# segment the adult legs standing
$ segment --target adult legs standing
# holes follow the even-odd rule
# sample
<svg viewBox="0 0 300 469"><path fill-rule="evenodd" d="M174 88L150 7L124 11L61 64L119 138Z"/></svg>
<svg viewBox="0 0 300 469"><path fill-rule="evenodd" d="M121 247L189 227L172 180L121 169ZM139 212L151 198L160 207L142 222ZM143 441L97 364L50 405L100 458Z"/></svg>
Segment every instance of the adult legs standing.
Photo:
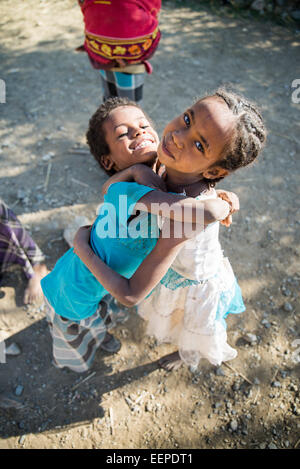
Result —
<svg viewBox="0 0 300 469"><path fill-rule="evenodd" d="M12 210L8 208L4 202L0 200L0 274L7 270L10 265L19 265L21 266L28 281L24 296L24 302L29 303L35 301L41 294L40 279L47 274L47 269L44 263L44 255L40 249L22 225Z"/></svg>

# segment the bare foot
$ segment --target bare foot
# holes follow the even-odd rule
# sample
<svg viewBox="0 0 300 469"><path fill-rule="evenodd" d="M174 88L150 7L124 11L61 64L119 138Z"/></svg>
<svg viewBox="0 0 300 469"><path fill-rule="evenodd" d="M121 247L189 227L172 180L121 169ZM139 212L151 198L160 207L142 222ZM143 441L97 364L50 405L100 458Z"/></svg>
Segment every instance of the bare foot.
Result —
<svg viewBox="0 0 300 469"><path fill-rule="evenodd" d="M168 371L177 370L183 363L183 362L180 358L179 352L174 352L163 357L158 361L159 367L160 367Z"/></svg>
<svg viewBox="0 0 300 469"><path fill-rule="evenodd" d="M24 304L30 304L34 303L42 298L43 294L41 287L40 282L43 277L49 273L47 268L45 264L37 264L33 266L34 276L29 280L26 288L24 294L24 299L23 297Z"/></svg>

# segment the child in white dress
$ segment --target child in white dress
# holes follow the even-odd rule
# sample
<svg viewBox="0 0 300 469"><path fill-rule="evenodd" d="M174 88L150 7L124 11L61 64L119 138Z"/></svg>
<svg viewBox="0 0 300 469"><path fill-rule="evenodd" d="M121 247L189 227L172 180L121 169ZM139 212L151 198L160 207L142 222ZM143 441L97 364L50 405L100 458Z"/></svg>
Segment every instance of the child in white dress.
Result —
<svg viewBox="0 0 300 469"><path fill-rule="evenodd" d="M219 240L219 222L215 222L191 239L185 242L168 272L147 298L138 305L138 314L147 321L147 334L155 336L159 343L170 343L176 345L179 353L169 355L160 360L160 365L167 369L177 368L182 361L193 368L197 367L201 358L205 358L215 365L219 365L224 361L231 360L236 357L237 353L227 342L226 326L225 317L230 313L242 313L245 309L239 287L228 259L224 257ZM216 191L214 189L195 198L199 200L217 197Z"/></svg>

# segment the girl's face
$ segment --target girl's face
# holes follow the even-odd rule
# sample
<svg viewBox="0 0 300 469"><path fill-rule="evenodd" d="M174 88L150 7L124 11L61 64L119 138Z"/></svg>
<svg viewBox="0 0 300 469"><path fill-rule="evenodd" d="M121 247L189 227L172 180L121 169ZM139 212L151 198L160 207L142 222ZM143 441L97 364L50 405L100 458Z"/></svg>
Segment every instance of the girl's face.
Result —
<svg viewBox="0 0 300 469"><path fill-rule="evenodd" d="M219 171L227 172L216 165L220 160L225 144L229 141L233 131L236 118L221 98L211 96L199 101L181 115L176 118L167 125L163 133L163 136L158 148L158 157L161 163L165 165L168 172L175 174L180 174L191 180L200 176L212 179L220 176Z"/></svg>
<svg viewBox="0 0 300 469"><path fill-rule="evenodd" d="M133 106L120 106L112 111L106 121L104 122L103 127L106 137L106 141L110 150L108 155L103 156L103 163L106 169L114 169L117 171L124 169L137 163L144 163L149 165L153 164L157 156L157 148L159 141L157 134L142 111L138 108Z"/></svg>

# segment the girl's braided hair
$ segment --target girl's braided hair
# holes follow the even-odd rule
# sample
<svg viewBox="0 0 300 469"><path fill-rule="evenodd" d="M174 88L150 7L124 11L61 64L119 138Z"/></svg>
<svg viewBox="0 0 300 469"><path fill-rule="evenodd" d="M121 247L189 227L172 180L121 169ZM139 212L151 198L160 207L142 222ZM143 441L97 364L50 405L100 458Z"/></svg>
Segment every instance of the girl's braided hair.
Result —
<svg viewBox="0 0 300 469"><path fill-rule="evenodd" d="M102 156L109 154L110 150L106 141L106 137L103 125L113 110L121 106L134 106L141 110L152 124L151 120L149 118L137 103L126 98L115 97L113 98L109 98L103 103L97 109L90 119L88 129L86 134L87 142L91 152L95 159L106 173L110 176L114 174L116 170L106 170L102 164Z"/></svg>
<svg viewBox="0 0 300 469"><path fill-rule="evenodd" d="M245 98L223 88L219 88L213 95L218 97L224 100L228 107L237 117L236 125L230 142L225 147L223 151L223 158L216 164L231 172L248 165L254 161L262 149L265 142L267 133L264 124L263 119L256 105ZM207 181L210 185L214 185L222 179L222 177L217 179Z"/></svg>

